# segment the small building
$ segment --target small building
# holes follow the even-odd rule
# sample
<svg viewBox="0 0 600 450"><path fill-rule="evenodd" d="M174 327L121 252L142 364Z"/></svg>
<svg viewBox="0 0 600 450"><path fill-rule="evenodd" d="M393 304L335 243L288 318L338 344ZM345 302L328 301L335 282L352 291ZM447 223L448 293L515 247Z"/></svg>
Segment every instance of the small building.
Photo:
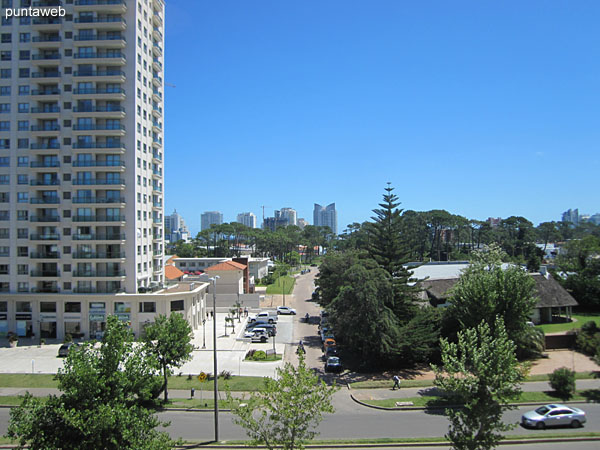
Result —
<svg viewBox="0 0 600 450"><path fill-rule="evenodd" d="M207 268L205 272L212 277L219 276L219 280L217 284L217 294L242 294L247 292L248 286L245 286L245 282L248 278L248 266L237 262L227 260Z"/></svg>

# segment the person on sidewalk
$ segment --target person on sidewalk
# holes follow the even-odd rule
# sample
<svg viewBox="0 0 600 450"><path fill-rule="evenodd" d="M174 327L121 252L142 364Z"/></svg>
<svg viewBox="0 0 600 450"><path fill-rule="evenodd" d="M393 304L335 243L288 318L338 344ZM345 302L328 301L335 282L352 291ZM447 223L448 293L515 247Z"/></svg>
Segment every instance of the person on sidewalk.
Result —
<svg viewBox="0 0 600 450"><path fill-rule="evenodd" d="M395 390L396 388L400 389L400 382L401 382L400 378L396 375L394 375L392 379L393 379L394 383L392 390Z"/></svg>

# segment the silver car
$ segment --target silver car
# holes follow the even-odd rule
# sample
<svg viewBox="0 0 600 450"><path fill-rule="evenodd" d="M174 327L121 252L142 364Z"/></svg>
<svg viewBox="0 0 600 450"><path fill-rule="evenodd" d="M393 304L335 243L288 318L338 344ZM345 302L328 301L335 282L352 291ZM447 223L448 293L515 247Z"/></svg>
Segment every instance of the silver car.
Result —
<svg viewBox="0 0 600 450"><path fill-rule="evenodd" d="M570 426L574 428L582 426L586 421L586 415L584 411L578 408L570 407L560 404L550 404L540 407L533 411L529 411L522 416L521 424L525 427L533 427L539 429L543 429L547 427L560 426Z"/></svg>

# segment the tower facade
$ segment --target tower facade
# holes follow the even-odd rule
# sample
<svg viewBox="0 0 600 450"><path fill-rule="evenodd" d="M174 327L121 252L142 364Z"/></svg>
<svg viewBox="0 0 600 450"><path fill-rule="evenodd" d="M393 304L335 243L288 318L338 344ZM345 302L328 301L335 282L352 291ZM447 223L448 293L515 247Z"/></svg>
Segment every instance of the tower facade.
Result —
<svg viewBox="0 0 600 450"><path fill-rule="evenodd" d="M242 224L250 228L256 228L257 224L257 218L255 214L251 212L245 212L243 213L239 213L237 216L237 222Z"/></svg>
<svg viewBox="0 0 600 450"><path fill-rule="evenodd" d="M221 225L223 222L223 214L218 211L208 211L201 214L201 230L210 229L212 225Z"/></svg>
<svg viewBox="0 0 600 450"><path fill-rule="evenodd" d="M315 203L313 213L313 222L314 226L327 226L331 229L333 233L337 235L337 213L334 202L325 207Z"/></svg>

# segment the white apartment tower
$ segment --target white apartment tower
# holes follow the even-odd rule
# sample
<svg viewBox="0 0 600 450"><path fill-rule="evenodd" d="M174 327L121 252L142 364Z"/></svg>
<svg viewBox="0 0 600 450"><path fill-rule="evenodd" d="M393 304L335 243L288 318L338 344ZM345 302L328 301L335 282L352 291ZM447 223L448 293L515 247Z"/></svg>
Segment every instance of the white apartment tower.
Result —
<svg viewBox="0 0 600 450"><path fill-rule="evenodd" d="M0 42L0 300L26 294L43 299L90 294L137 293L139 288L163 284L163 92L164 4L162 0L47 0L43 1L9 0L3 1ZM5 8L31 6L35 9L64 8L64 17L6 17ZM16 315L24 314L17 302ZM43 322L43 305L38 319Z"/></svg>
<svg viewBox="0 0 600 450"><path fill-rule="evenodd" d="M324 207L321 205L315 203L313 213L313 222L314 226L326 226L330 228L333 233L337 235L337 211L335 207L335 203L332 203Z"/></svg>
<svg viewBox="0 0 600 450"><path fill-rule="evenodd" d="M221 225L223 222L223 214L218 211L207 211L201 214L201 230L210 229L212 225Z"/></svg>
<svg viewBox="0 0 600 450"><path fill-rule="evenodd" d="M241 213L237 214L237 222L242 224L250 228L256 228L257 226L257 218L255 214L251 212L243 212L245 213Z"/></svg>
<svg viewBox="0 0 600 450"><path fill-rule="evenodd" d="M288 221L288 225L297 225L297 211L292 208L288 207L281 208L280 215L280 216Z"/></svg>

